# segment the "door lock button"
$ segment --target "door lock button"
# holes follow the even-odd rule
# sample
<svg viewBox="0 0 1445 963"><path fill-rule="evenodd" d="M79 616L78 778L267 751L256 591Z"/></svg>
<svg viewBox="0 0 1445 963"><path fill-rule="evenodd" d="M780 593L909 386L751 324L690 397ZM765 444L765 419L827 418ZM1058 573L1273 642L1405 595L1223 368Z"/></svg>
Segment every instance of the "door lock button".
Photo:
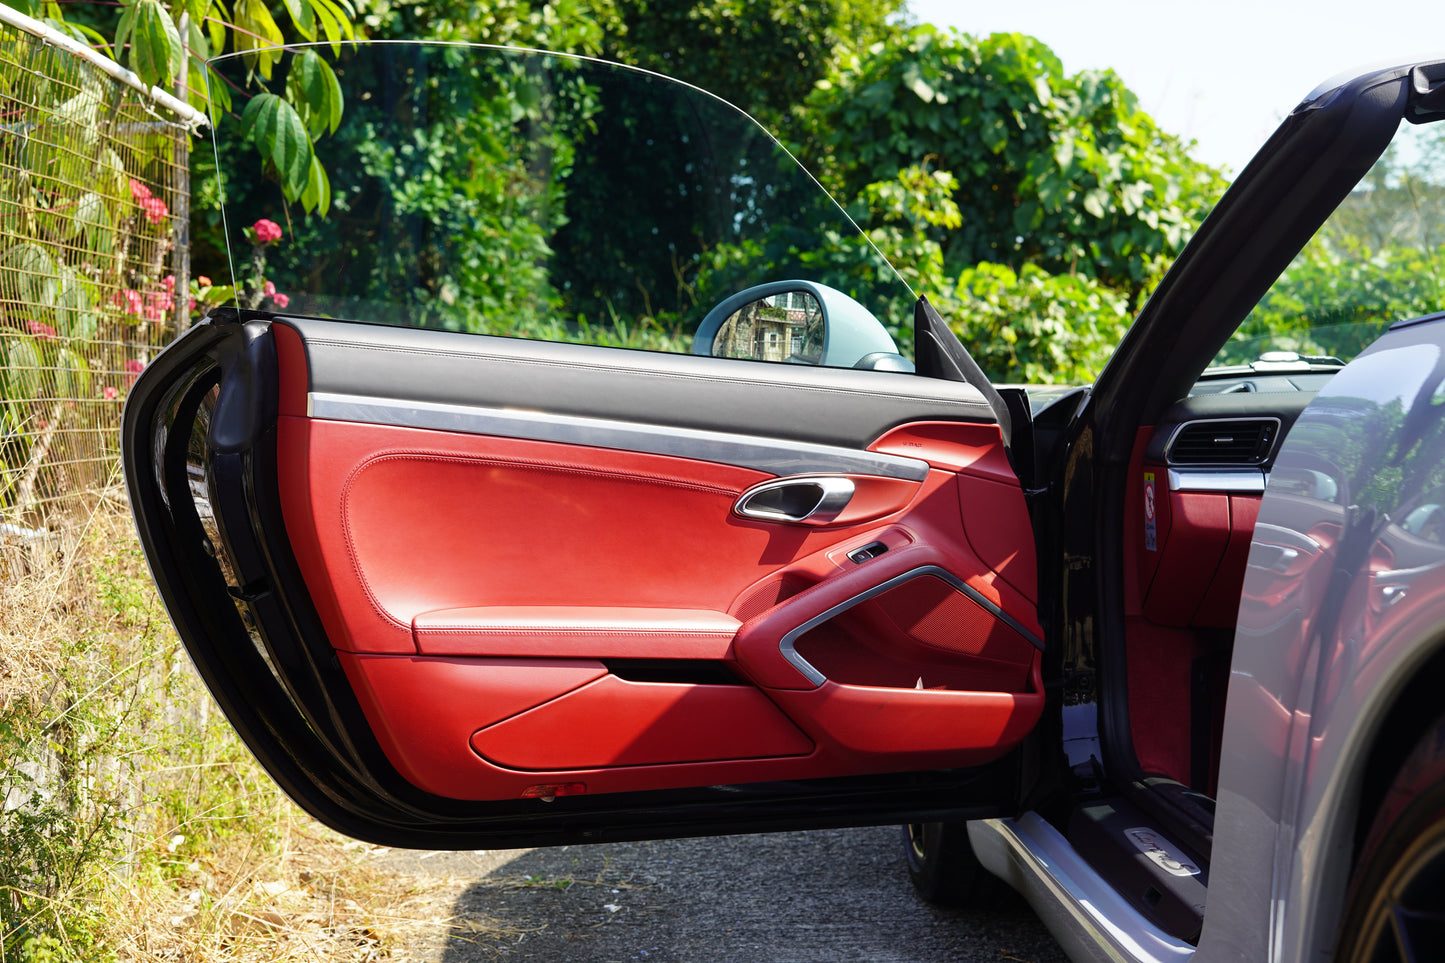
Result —
<svg viewBox="0 0 1445 963"><path fill-rule="evenodd" d="M857 565L878 556L888 551L888 546L880 541L876 541L847 553L847 557Z"/></svg>

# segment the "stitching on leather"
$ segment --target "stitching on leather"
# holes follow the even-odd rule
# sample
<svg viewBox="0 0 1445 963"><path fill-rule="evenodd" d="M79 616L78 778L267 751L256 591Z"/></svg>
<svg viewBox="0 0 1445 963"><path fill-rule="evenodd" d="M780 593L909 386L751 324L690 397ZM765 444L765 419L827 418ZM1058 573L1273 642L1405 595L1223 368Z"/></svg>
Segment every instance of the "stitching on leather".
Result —
<svg viewBox="0 0 1445 963"><path fill-rule="evenodd" d="M341 508L344 542L354 573L375 613L386 622L411 634L413 628L386 610L374 592L360 564L354 540L349 502L358 477L367 469L387 461L414 460L451 463L462 465L486 464L511 466L523 469L593 477L605 477L623 481L648 483L735 498L742 490L688 482L646 472L627 472L590 469L542 459L533 459L522 456L497 456L473 455L412 449L394 449L372 455L356 466L349 474L341 489Z"/></svg>
<svg viewBox="0 0 1445 963"><path fill-rule="evenodd" d="M437 350L380 345L367 345L312 337L308 343L358 351L367 351L505 364L524 365L554 369L584 370L673 381L702 381L731 384L745 384L757 387L784 387L788 389L867 398L903 401L915 401L920 399L907 394L881 392L862 388L791 383L781 385L775 381L736 377L726 377L704 374L675 374L638 368L608 366L589 362L557 361L512 357L488 354L466 355ZM923 399L929 402L982 411L989 410L986 402L935 397Z"/></svg>

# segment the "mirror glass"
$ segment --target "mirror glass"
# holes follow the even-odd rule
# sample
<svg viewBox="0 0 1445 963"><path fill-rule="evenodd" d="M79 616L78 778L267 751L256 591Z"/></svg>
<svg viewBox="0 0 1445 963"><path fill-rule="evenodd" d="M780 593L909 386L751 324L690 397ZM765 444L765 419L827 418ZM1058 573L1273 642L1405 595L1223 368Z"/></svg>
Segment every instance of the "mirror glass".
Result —
<svg viewBox="0 0 1445 963"><path fill-rule="evenodd" d="M800 290L783 292L750 301L725 319L714 338L711 354L716 357L811 364L821 364L825 339L825 325L822 305L812 293Z"/></svg>

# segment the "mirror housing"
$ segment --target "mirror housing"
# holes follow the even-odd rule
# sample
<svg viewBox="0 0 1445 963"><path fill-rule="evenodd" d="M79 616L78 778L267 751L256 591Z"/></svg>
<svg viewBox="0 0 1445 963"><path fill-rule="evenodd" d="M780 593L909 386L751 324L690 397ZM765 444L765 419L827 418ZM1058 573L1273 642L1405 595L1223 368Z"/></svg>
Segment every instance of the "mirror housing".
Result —
<svg viewBox="0 0 1445 963"><path fill-rule="evenodd" d="M881 323L863 305L841 291L812 281L788 280L754 286L729 297L710 310L696 330L692 351L698 355L852 368L911 372L915 368L901 353Z"/></svg>

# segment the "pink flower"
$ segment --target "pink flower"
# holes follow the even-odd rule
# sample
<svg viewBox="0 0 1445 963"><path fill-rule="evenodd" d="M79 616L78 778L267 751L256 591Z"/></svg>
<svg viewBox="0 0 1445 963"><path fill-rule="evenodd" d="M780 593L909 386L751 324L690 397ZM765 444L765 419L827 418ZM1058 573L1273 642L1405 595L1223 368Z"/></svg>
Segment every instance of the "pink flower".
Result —
<svg viewBox="0 0 1445 963"><path fill-rule="evenodd" d="M145 366L144 362L138 359L132 359L125 362L124 369L127 373L137 374L143 371Z"/></svg>
<svg viewBox="0 0 1445 963"><path fill-rule="evenodd" d="M276 306L283 309L289 306L289 296L283 293L277 293L272 296L272 299Z"/></svg>
<svg viewBox="0 0 1445 963"><path fill-rule="evenodd" d="M122 307L125 313L131 315L140 315L142 308L142 297L140 293L132 289L124 289L114 296L113 301Z"/></svg>
<svg viewBox="0 0 1445 963"><path fill-rule="evenodd" d="M54 340L57 336L56 329L50 325L33 320L27 320L26 326L29 333L43 340Z"/></svg>
<svg viewBox="0 0 1445 963"><path fill-rule="evenodd" d="M274 296L277 292L274 283L268 280L263 283L263 293L267 296Z"/></svg>
<svg viewBox="0 0 1445 963"><path fill-rule="evenodd" d="M129 185L133 198L139 201L152 198L152 193L146 185L133 178L129 178Z"/></svg>
<svg viewBox="0 0 1445 963"><path fill-rule="evenodd" d="M212 286L212 280L207 276L198 276L196 280L200 286L207 287Z"/></svg>
<svg viewBox="0 0 1445 963"><path fill-rule="evenodd" d="M116 400L119 396L118 389L113 386L105 386L102 393L105 400Z"/></svg>
<svg viewBox="0 0 1445 963"><path fill-rule="evenodd" d="M196 307L197 303L196 298L192 297L188 299L188 310L193 312Z"/></svg>
<svg viewBox="0 0 1445 963"><path fill-rule="evenodd" d="M282 232L278 224L268 219L263 218L256 221L253 226L258 244L265 244L280 240Z"/></svg>
<svg viewBox="0 0 1445 963"><path fill-rule="evenodd" d="M146 197L138 202L147 221L152 224L158 224L170 215L167 206L160 198Z"/></svg>
<svg viewBox="0 0 1445 963"><path fill-rule="evenodd" d="M174 275L169 275L162 279L161 284L162 288L168 291L174 291L176 280Z"/></svg>

